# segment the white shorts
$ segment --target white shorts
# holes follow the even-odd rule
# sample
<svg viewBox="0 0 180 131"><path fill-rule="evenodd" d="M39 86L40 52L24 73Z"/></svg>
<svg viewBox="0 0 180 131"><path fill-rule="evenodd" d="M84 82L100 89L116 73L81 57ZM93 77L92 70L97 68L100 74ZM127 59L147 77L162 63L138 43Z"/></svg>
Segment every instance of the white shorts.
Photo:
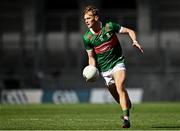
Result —
<svg viewBox="0 0 180 131"><path fill-rule="evenodd" d="M124 63L120 63L116 65L115 64L114 68L105 72L101 72L101 74L104 79L106 83L106 85L110 85L115 83L114 79L113 78L114 71L115 72L119 70L126 70L125 65Z"/></svg>

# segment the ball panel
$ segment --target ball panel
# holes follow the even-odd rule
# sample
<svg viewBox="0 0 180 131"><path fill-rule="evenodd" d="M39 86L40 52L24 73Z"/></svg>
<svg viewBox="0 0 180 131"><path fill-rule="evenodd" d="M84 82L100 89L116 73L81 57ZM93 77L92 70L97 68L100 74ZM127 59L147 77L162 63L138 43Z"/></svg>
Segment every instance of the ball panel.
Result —
<svg viewBox="0 0 180 131"><path fill-rule="evenodd" d="M92 82L98 79L99 75L99 71L98 70L95 66L89 65L87 66L83 69L83 76L86 80L88 82Z"/></svg>

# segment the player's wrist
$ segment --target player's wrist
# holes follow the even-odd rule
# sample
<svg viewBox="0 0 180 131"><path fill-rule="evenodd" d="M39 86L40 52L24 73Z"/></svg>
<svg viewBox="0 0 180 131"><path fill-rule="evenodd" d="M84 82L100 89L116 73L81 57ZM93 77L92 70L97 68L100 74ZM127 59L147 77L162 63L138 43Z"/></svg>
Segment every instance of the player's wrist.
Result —
<svg viewBox="0 0 180 131"><path fill-rule="evenodd" d="M133 44L134 46L137 42L138 44L137 40L133 40L132 46Z"/></svg>

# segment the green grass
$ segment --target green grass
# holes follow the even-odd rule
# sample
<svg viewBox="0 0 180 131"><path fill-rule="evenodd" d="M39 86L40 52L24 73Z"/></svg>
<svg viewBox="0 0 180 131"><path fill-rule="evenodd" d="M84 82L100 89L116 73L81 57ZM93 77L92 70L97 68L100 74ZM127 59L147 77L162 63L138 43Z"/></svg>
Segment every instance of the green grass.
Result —
<svg viewBox="0 0 180 131"><path fill-rule="evenodd" d="M122 129L120 120L121 112L117 104L61 104L59 105L45 104L43 105L0 105L0 129L3 130L117 130ZM171 130L180 129L180 104L176 103L145 103L143 104L138 104L134 105L131 114L131 119L132 125L131 130L141 129L142 130L164 130L162 129Z"/></svg>

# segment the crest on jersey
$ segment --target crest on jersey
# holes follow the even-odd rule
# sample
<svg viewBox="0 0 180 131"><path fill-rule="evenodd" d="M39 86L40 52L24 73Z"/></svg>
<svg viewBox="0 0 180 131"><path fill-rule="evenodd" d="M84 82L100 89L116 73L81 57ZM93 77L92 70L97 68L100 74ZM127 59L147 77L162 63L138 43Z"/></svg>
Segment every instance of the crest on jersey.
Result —
<svg viewBox="0 0 180 131"><path fill-rule="evenodd" d="M90 34L86 37L89 37L87 38L91 40L93 36Z"/></svg>

